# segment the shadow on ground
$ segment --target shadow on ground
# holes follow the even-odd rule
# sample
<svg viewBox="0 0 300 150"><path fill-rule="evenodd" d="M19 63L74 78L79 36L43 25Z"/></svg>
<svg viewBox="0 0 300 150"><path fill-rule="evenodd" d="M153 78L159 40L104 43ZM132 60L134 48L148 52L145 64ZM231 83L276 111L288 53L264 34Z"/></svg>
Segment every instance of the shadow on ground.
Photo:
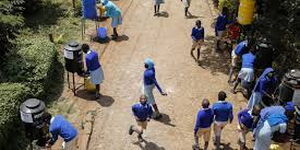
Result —
<svg viewBox="0 0 300 150"><path fill-rule="evenodd" d="M162 117L160 119L154 120L164 124L172 127L176 127L177 126L171 123L171 119L170 119L169 115L162 113L161 112Z"/></svg>
<svg viewBox="0 0 300 150"><path fill-rule="evenodd" d="M142 150L165 150L165 148L163 147L161 147L156 144L152 142L147 142L149 141L144 140L143 144L140 142L136 142L132 144L139 146L141 149Z"/></svg>
<svg viewBox="0 0 300 150"><path fill-rule="evenodd" d="M196 19L201 17L199 16L191 15L186 18L188 19Z"/></svg>
<svg viewBox="0 0 300 150"><path fill-rule="evenodd" d="M156 16L161 17L168 18L169 17L169 13L165 11L163 11L157 14L159 15Z"/></svg>
<svg viewBox="0 0 300 150"><path fill-rule="evenodd" d="M115 39L110 39L112 38L108 37L105 39L100 39L96 36L92 37L92 39L91 40L95 42L97 42L101 44L106 44L112 41L118 42L127 41L129 40L129 37L127 35L123 34L124 35L119 36Z"/></svg>
<svg viewBox="0 0 300 150"><path fill-rule="evenodd" d="M230 56L228 56L227 52L217 52L217 55L213 55L212 52L212 51L215 47L215 37L213 36L209 36L205 38L205 49L204 47L201 51L201 60L199 66L205 69L211 70L212 74L216 74L214 73L219 72L226 74L230 73L229 72L230 62Z"/></svg>
<svg viewBox="0 0 300 150"><path fill-rule="evenodd" d="M228 144L222 143L221 144L220 149L223 150L236 150L238 149L233 149L230 145L232 144L230 143L226 143Z"/></svg>
<svg viewBox="0 0 300 150"><path fill-rule="evenodd" d="M188 17L185 19L195 19L200 18L202 17L194 15L190 12L188 12Z"/></svg>
<svg viewBox="0 0 300 150"><path fill-rule="evenodd" d="M129 37L128 36L123 34L124 35L122 35L118 37L116 38L118 39L113 40L117 42L128 41L129 39Z"/></svg>
<svg viewBox="0 0 300 150"><path fill-rule="evenodd" d="M101 106L105 107L109 107L113 104L115 100L110 96L106 95L101 95L101 96L99 99L95 99L95 95L94 93L88 92L84 90L81 89L77 91L76 96L77 96L83 99L91 101L95 101L101 105Z"/></svg>

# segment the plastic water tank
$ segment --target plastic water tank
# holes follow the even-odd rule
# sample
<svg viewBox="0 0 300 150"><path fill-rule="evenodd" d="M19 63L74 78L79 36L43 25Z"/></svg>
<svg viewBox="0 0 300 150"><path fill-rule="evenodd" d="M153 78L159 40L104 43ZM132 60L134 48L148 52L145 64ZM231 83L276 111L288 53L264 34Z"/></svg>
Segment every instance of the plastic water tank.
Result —
<svg viewBox="0 0 300 150"><path fill-rule="evenodd" d="M254 19L255 2L255 0L240 0L240 3L238 13L238 22L242 25L248 25L252 23Z"/></svg>
<svg viewBox="0 0 300 150"><path fill-rule="evenodd" d="M285 74L280 85L279 86L279 97L280 101L285 102L289 101L293 101L295 105L300 106L300 70L296 69L290 71Z"/></svg>
<svg viewBox="0 0 300 150"><path fill-rule="evenodd" d="M20 113L21 119L25 128L25 130L26 136L31 140L38 139L43 136L41 136L42 131L41 131L45 126L44 121L43 123L42 117L45 111L45 106L44 102L38 99L34 98L30 98L20 105Z"/></svg>
<svg viewBox="0 0 300 150"><path fill-rule="evenodd" d="M74 41L70 41L69 43L65 45L64 49L65 67L68 72L75 73L75 72L79 74L80 75L84 73L83 55L83 53L81 49L81 44L78 44L80 43Z"/></svg>
<svg viewBox="0 0 300 150"><path fill-rule="evenodd" d="M97 18L97 11L96 4L96 0L82 0L81 3L82 1L82 6L83 18L88 19L89 19L93 20Z"/></svg>
<svg viewBox="0 0 300 150"><path fill-rule="evenodd" d="M21 118L22 122L27 123L32 123L36 122L39 118L41 118L43 114L45 109L45 105L43 101L33 98L31 98L25 101L25 102L21 104L20 109Z"/></svg>

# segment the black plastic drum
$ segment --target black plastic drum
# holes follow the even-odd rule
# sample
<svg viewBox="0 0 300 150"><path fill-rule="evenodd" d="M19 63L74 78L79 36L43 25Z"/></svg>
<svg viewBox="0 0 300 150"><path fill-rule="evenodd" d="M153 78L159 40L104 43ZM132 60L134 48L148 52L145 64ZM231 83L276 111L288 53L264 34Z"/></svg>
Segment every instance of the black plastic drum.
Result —
<svg viewBox="0 0 300 150"><path fill-rule="evenodd" d="M294 91L293 89L289 87L288 87L284 82L280 84L279 87L279 97L280 101L285 102L291 101L293 98Z"/></svg>
<svg viewBox="0 0 300 150"><path fill-rule="evenodd" d="M74 41L72 41L65 45L64 50L65 66L67 71L73 73L78 73L79 75L83 74L84 70L83 57L83 53L81 49L81 44L78 43Z"/></svg>
<svg viewBox="0 0 300 150"><path fill-rule="evenodd" d="M38 99L34 98L31 98L22 103L20 107L20 111L21 119L24 125L26 133L26 136L30 139L39 139L41 136L41 130L45 125L42 119L42 117L45 111L45 106L44 102Z"/></svg>
<svg viewBox="0 0 300 150"><path fill-rule="evenodd" d="M300 105L300 70L296 69L294 69L285 74L280 85L279 86L279 99L282 103L283 102L293 101L295 105Z"/></svg>

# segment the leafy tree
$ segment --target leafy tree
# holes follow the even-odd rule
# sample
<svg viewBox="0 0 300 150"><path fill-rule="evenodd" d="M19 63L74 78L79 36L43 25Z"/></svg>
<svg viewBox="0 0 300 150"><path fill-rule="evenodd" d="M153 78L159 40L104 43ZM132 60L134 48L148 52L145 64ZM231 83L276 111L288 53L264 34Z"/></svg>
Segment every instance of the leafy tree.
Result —
<svg viewBox="0 0 300 150"><path fill-rule="evenodd" d="M265 38L275 49L278 53L274 63L275 68L279 70L283 73L289 69L296 68L300 68L300 43L299 39L300 22L299 18L300 14L300 0L287 0L283 1L279 0L274 0L270 1L266 0L257 0L257 18L254 27L256 34L257 38Z"/></svg>

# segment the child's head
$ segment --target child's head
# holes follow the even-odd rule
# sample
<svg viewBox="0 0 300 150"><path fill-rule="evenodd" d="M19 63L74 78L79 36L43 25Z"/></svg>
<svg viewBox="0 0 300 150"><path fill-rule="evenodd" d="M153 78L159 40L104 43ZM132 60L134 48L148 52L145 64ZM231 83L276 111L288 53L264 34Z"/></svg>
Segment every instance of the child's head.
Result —
<svg viewBox="0 0 300 150"><path fill-rule="evenodd" d="M209 106L210 104L208 99L204 98L202 101L202 107L205 108L209 108Z"/></svg>
<svg viewBox="0 0 300 150"><path fill-rule="evenodd" d="M201 27L201 21L199 20L197 20L195 24L196 24L197 27Z"/></svg>
<svg viewBox="0 0 300 150"><path fill-rule="evenodd" d="M223 15L228 15L229 11L230 10L226 7L223 7L222 12Z"/></svg>
<svg viewBox="0 0 300 150"><path fill-rule="evenodd" d="M224 91L220 91L218 94L218 100L222 101L226 101L225 100L227 97L226 93Z"/></svg>

